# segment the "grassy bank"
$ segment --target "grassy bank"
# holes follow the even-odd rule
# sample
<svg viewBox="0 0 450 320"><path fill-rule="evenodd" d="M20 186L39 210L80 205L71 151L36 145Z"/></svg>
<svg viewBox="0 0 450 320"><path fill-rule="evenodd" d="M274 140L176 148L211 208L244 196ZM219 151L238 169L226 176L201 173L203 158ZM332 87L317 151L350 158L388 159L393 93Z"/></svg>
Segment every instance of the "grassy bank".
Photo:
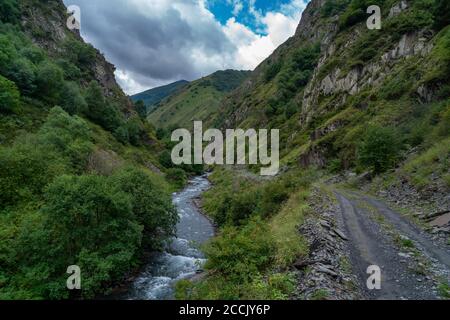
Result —
<svg viewBox="0 0 450 320"><path fill-rule="evenodd" d="M206 265L207 275L203 280L193 283L189 281L179 281L177 288L177 299L288 299L295 288L295 275L289 272L289 266L299 258L308 254L308 245L297 230L310 210L307 201L310 184L316 175L313 171L304 173L300 172L293 172L272 180L256 182L250 178L241 176L225 169L217 169L211 177L214 187L204 194L204 207L210 217L214 219L219 226L219 235L203 248L208 260Z"/></svg>

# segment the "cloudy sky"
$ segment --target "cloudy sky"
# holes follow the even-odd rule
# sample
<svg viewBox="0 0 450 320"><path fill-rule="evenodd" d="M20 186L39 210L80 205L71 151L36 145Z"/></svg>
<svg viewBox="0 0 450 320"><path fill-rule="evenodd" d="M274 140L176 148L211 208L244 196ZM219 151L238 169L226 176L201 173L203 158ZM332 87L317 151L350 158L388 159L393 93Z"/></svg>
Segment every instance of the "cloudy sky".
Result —
<svg viewBox="0 0 450 320"><path fill-rule="evenodd" d="M119 83L129 95L151 88L183 79L193 80L221 69L253 69L272 53L274 49L294 34L302 12L309 0L63 0L67 6L76 5L81 8L81 32L85 40L91 43L103 52L109 61L117 67L116 76Z"/></svg>

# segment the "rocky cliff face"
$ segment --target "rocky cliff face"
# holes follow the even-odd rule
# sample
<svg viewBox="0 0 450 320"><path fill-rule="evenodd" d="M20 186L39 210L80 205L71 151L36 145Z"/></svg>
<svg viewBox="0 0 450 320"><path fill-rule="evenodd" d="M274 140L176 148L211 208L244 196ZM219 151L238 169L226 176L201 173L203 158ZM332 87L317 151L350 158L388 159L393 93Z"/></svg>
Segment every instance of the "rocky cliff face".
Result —
<svg viewBox="0 0 450 320"><path fill-rule="evenodd" d="M25 31L35 44L44 49L51 55L55 57L66 55L63 44L68 37L75 37L76 40L84 43L78 30L69 30L67 27L68 14L64 14L67 10L62 0L54 0L46 1L45 5L27 0L21 0L20 3L22 11L22 16L21 21ZM86 79L86 84L91 80L95 80L101 85L106 96L114 97L123 101L128 109L131 109L131 104L125 96L115 79L115 67L105 59L105 57L96 49L92 48L95 52L95 57L91 62L91 67L93 79Z"/></svg>
<svg viewBox="0 0 450 320"><path fill-rule="evenodd" d="M303 95L303 108L300 122L304 124L310 122L313 117L320 98L335 95L340 97L333 101L337 109L345 104L349 96L357 95L366 87L379 88L390 75L397 65L403 64L413 57L417 56L418 60L410 63L419 63L423 64L433 48L433 32L428 29L420 29L401 34L400 39L383 52L375 59L366 63L357 65L345 70L339 67L329 70L325 76L320 74L321 68L325 66L328 62L336 57L345 56L347 50L356 44L364 30L365 26L361 25L345 38L346 42L340 45L336 43L337 32L332 33L322 41L322 55L315 72ZM417 88L417 96L424 102L429 102L433 100L433 91L423 85ZM401 13L409 8L408 1L401 1L390 9L389 19L393 19ZM331 30L338 30L337 20ZM300 26L308 27L306 23L301 23Z"/></svg>
<svg viewBox="0 0 450 320"><path fill-rule="evenodd" d="M437 93L446 86L446 80L437 76L435 64L440 64L435 44L443 37L432 26L433 14L422 0L400 1L379 1L382 11L382 30L369 30L365 24L369 14L356 22L351 22L351 10L347 6L329 15L324 8L331 1L323 0L312 0L306 8L295 35L279 48L255 70L249 79L223 103L228 114L224 121L217 121L224 127L277 127L284 132L285 155L289 154L289 162L293 157L303 165L326 166L331 158L339 157L346 168L355 160L355 142L364 130L363 123L385 122L395 125L403 121L399 115L412 105L421 105L435 102L444 97ZM314 46L319 46L320 50L314 69L310 76L302 68L308 61L308 54L304 51ZM389 109L381 110L382 105L387 105ZM301 80L308 77L306 85Z"/></svg>

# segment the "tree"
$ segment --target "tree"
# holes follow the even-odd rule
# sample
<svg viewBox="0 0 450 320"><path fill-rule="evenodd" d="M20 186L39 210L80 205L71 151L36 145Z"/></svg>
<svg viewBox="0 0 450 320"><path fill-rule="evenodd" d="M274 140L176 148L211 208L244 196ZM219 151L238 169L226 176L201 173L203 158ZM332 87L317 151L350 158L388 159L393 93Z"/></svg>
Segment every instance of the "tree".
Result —
<svg viewBox="0 0 450 320"><path fill-rule="evenodd" d="M87 104L87 110L85 114L87 117L107 130L112 132L116 132L119 127L125 124L123 117L119 110L119 107L114 103L110 103L106 101L104 96L102 90L101 86L95 81L91 81L85 93L85 100Z"/></svg>
<svg viewBox="0 0 450 320"><path fill-rule="evenodd" d="M162 248L163 241L175 234L175 227L178 220L178 215L172 204L170 197L162 191L158 184L154 181L150 175L139 169L132 167L128 167L118 172L111 178L113 182L112 184L117 186L120 190L129 194L132 206L132 210L139 223L144 226L144 235L143 242L146 247L153 250Z"/></svg>
<svg viewBox="0 0 450 320"><path fill-rule="evenodd" d="M141 119L135 116L133 117L132 117L126 122L126 126L128 133L129 138L129 142L133 145L138 145L143 131Z"/></svg>
<svg viewBox="0 0 450 320"><path fill-rule="evenodd" d="M10 81L7 79L0 75L0 112L12 112L16 111L19 107L20 103L20 94L17 87L14 82Z"/></svg>
<svg viewBox="0 0 450 320"><path fill-rule="evenodd" d="M381 127L375 126L369 128L366 133L364 138L358 147L357 153L359 162L362 166L372 170L374 173L378 174L394 167L398 160L399 160L402 148L402 144L398 138L396 130L390 127Z"/></svg>
<svg viewBox="0 0 450 320"><path fill-rule="evenodd" d="M10 23L16 23L19 21L20 13L19 5L17 1L18 0L2 0L0 3L0 20L1 22Z"/></svg>
<svg viewBox="0 0 450 320"><path fill-rule="evenodd" d="M77 83L73 82L65 82L63 86L64 90L63 89L64 94L61 98L61 106L68 114L73 115L79 113L85 113L87 109L87 104L84 98L81 93Z"/></svg>
<svg viewBox="0 0 450 320"><path fill-rule="evenodd" d="M92 120L95 121L102 119L106 106L105 100L100 85L95 81L91 81L88 86L85 93L85 100L87 104L88 108L86 112L86 116Z"/></svg>
<svg viewBox="0 0 450 320"><path fill-rule="evenodd" d="M48 62L42 62L38 67L36 78L37 90L37 94L42 98L47 101L51 103L57 104L59 100L61 92L62 87L64 82L64 74L62 70L57 66L52 63Z"/></svg>
<svg viewBox="0 0 450 320"><path fill-rule="evenodd" d="M136 258L142 239L142 232L143 228L138 222L132 210L132 202L130 196L110 183L107 177L97 176L65 176L58 177L48 188L45 196L46 202L41 213L46 216L45 227L48 232L50 241L43 250L43 263L49 264L55 272L50 278L48 284L52 289L52 298L57 298L67 292L63 278L67 266L74 264L79 265L83 271L83 285L82 292L84 297L91 297L101 289L105 282L109 282L122 276L132 265Z"/></svg>
<svg viewBox="0 0 450 320"><path fill-rule="evenodd" d="M450 3L449 1L441 0L436 0L434 5L433 12L435 19L434 26L436 30L439 30L450 24Z"/></svg>
<svg viewBox="0 0 450 320"><path fill-rule="evenodd" d="M174 183L175 186L181 188L185 185L187 181L187 177L185 172L183 169L177 168L172 168L167 170L166 178L173 183Z"/></svg>
<svg viewBox="0 0 450 320"><path fill-rule="evenodd" d="M135 109L138 114L142 120L146 119L147 115L147 108L144 102L145 101L139 100L135 103Z"/></svg>

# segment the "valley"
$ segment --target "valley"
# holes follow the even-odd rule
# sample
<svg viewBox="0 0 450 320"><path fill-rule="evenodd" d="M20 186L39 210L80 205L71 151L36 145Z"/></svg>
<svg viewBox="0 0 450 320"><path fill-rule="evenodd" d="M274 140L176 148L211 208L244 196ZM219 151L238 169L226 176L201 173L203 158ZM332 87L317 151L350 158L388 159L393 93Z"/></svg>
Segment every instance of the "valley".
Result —
<svg viewBox="0 0 450 320"><path fill-rule="evenodd" d="M95 47L85 42L79 30L67 29L67 9L61 0L4 0L0 6L0 300L87 300L110 295L119 284L129 284L114 300L441 300L450 299L450 33L449 2L440 0L309 0L295 33L252 71L220 70L192 81L181 80L128 97L116 81L117 70ZM366 9L371 4L381 8L382 24L380 31L366 28ZM68 266L78 266L82 275L81 290L69 290L66 283ZM226 139L226 132L241 133L247 145L240 149ZM259 140L245 139L245 133L277 133ZM263 175L266 165L273 165L276 173ZM186 157L188 161L173 158L174 150Z"/></svg>

